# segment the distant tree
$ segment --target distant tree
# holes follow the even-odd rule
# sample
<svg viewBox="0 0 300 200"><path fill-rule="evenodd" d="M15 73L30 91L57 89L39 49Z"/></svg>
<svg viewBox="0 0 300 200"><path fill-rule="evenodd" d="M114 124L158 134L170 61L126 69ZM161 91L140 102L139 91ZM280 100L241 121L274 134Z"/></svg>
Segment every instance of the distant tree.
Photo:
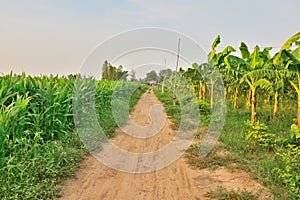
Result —
<svg viewBox="0 0 300 200"><path fill-rule="evenodd" d="M126 80L129 74L128 75L128 71L123 70L123 68L121 64L118 69L118 76L116 80Z"/></svg>
<svg viewBox="0 0 300 200"><path fill-rule="evenodd" d="M123 71L123 69L122 65L118 65L120 66L117 68L106 61L105 61L102 68L102 79L105 80L126 80L126 79L128 75L128 71Z"/></svg>
<svg viewBox="0 0 300 200"><path fill-rule="evenodd" d="M107 60L105 60L104 64L103 62L102 71L102 79L107 79L108 77L108 72L109 64Z"/></svg>
<svg viewBox="0 0 300 200"><path fill-rule="evenodd" d="M146 81L157 81L158 77L156 71L154 70L151 71L146 74L145 82Z"/></svg>
<svg viewBox="0 0 300 200"><path fill-rule="evenodd" d="M159 82L161 82L165 79L169 79L170 78L172 74L172 70L170 69L162 69L164 70L160 70L159 75Z"/></svg>

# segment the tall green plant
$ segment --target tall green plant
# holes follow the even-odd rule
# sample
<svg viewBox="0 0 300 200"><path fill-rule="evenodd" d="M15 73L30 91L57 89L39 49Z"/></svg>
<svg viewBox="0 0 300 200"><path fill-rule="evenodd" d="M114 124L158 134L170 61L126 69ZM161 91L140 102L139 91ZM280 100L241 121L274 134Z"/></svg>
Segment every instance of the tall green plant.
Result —
<svg viewBox="0 0 300 200"><path fill-rule="evenodd" d="M205 79L207 79L210 90L211 102L211 108L214 109L214 91L215 85L217 81L215 78L217 73L219 73L219 70L223 68L225 66L224 61L225 58L231 53L236 51L232 46L228 46L222 51L218 53L217 52L217 46L220 44L221 40L219 34L216 39L214 41L212 45L212 49L210 53L208 55L208 63L210 66L210 67L205 69ZM226 91L223 92L226 94Z"/></svg>
<svg viewBox="0 0 300 200"><path fill-rule="evenodd" d="M220 71L223 75L224 81L228 92L233 91L233 107L236 109L238 106L237 102L238 100L240 85L240 81L243 76L244 73L248 70L248 66L244 61L244 60L236 56L232 55L229 55L225 57L224 62L226 65L226 67Z"/></svg>
<svg viewBox="0 0 300 200"><path fill-rule="evenodd" d="M290 78L289 82L295 90L298 96L298 112L297 114L298 128L300 131L300 47L300 32L299 32L288 39L282 46L280 50L274 57L274 62L277 63L281 63L294 77L294 79ZM292 50L292 46L295 46L293 45L298 46L296 49Z"/></svg>

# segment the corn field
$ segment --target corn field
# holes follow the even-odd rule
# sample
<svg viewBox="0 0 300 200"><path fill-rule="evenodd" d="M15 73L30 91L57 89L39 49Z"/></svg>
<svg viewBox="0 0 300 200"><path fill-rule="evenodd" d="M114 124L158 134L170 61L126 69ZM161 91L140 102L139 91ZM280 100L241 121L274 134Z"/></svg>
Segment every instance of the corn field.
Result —
<svg viewBox="0 0 300 200"><path fill-rule="evenodd" d="M0 189L0 199L52 199L61 195L61 190L59 184L65 177L73 174L79 162L83 159L86 152L76 132L74 118L73 119L72 93L74 88L75 76L65 77L51 77L43 76L35 77L29 76L24 73L20 75L15 75L11 74L0 77ZM116 85L116 81L97 81L93 80L96 84L96 95L95 93L97 115L100 124L103 128L108 137L113 137L114 130L117 126L114 121L110 107L111 96ZM143 91L134 95L133 106ZM77 89L82 90L85 85L81 85ZM85 79L91 82L92 79Z"/></svg>

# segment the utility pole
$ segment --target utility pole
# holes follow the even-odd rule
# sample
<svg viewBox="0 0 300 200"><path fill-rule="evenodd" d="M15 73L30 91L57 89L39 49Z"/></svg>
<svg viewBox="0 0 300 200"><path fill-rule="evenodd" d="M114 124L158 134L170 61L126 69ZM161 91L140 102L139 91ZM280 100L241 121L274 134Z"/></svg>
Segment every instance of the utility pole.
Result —
<svg viewBox="0 0 300 200"><path fill-rule="evenodd" d="M177 54L176 65L176 69L174 78L174 82L173 95L173 106L177 105L176 104L176 96L175 92L176 88L176 77L178 69L179 60L180 46L180 39L179 37L178 42Z"/></svg>

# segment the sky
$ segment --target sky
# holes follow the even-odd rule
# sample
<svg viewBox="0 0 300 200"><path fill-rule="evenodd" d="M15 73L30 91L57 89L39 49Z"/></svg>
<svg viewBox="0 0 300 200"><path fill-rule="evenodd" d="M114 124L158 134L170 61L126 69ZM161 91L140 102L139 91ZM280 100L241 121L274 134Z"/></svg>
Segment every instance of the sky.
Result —
<svg viewBox="0 0 300 200"><path fill-rule="evenodd" d="M65 75L79 72L83 64L95 48L113 36L125 31L145 27L157 27L174 30L187 35L209 52L213 41L217 35L221 35L220 51L224 46L231 45L236 49L243 40L249 47L260 46L273 46L275 51L291 36L300 31L300 14L299 10L300 0L288 0L284 1L274 0L187 0L183 1L173 0L160 1L156 0L117 0L113 1L95 0L15 0L6 1L0 0L0 72L5 74L11 71L18 73L23 71L31 75L46 74L54 74ZM147 55L131 56L123 63L119 60L116 64L120 64L129 69L141 64L133 58L138 57L141 61ZM174 66L175 57L169 57L168 64ZM174 40L173 51L176 51L178 41Z"/></svg>

